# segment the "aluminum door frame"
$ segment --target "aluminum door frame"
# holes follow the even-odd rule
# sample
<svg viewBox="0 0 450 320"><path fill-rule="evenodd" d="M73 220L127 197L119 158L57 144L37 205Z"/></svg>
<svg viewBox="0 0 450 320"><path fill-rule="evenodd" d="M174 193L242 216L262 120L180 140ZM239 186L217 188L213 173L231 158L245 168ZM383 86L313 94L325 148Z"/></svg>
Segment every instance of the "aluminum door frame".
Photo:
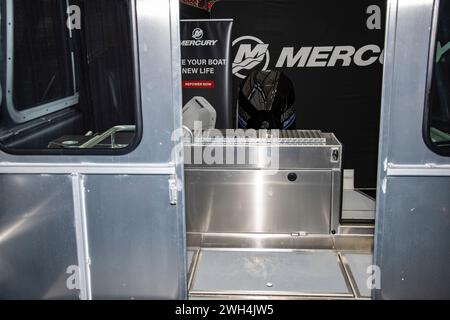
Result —
<svg viewBox="0 0 450 320"><path fill-rule="evenodd" d="M443 266L450 264L450 257L446 253L450 249L448 232L441 232L441 225L449 223L450 217L439 211L450 205L450 158L437 155L428 148L422 136L427 82L429 78L428 63L431 58L430 52L435 22L434 15L436 2L432 0L388 0L383 86L378 184L374 264L380 268L381 288L373 290L373 299L450 298L449 291L439 285L439 277L450 276ZM429 186L442 186L435 191ZM448 279L441 279L441 283L448 283Z"/></svg>
<svg viewBox="0 0 450 320"><path fill-rule="evenodd" d="M90 260L88 248L88 238L86 225L86 212L84 196L83 177L100 175L113 177L128 176L167 176L167 198L162 198L160 203L154 203L152 210L157 215L159 207L165 207L173 201L170 196L177 198L176 205L171 205L173 218L177 225L177 256L172 259L178 266L178 274L172 275L178 282L177 289L165 298L185 299L187 295L186 256L186 245L183 185L184 181L183 152L172 152L177 149L182 149L181 129L182 125L181 112L182 108L181 77L181 62L179 34L179 0L131 0L133 9L133 40L136 65L136 81L142 116L142 140L135 150L126 155L109 156L105 155L94 156L90 155L79 156L69 155L51 156L39 155L19 156L0 151L0 175L30 175L53 176L64 175L72 177L72 189L74 204L74 219L80 276L80 299L92 299L89 269ZM170 185L177 187L174 194L170 189ZM145 199L145 190L133 190L140 191ZM167 234L167 238L174 238L174 234ZM149 287L149 297L159 296L153 295ZM127 296L114 298L133 298ZM17 197L24 196L17 192ZM160 275L154 274L156 280Z"/></svg>

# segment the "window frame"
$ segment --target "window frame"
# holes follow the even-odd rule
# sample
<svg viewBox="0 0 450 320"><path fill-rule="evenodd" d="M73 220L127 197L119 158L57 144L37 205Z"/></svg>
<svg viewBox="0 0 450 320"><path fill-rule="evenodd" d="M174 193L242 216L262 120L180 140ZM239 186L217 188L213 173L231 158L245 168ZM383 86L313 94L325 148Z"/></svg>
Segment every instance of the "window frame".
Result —
<svg viewBox="0 0 450 320"><path fill-rule="evenodd" d="M73 51L69 52L69 57L71 64L72 77L73 95L46 103L30 106L23 110L17 110L14 105L14 0L6 0L6 22L6 37L5 41L6 47L5 53L6 71L6 86L5 90L6 96L5 98L7 111L13 121L17 124L22 124L26 122L34 120L65 109L78 104L79 102L79 92L77 91L75 63ZM72 38L72 32L70 28L67 34L69 46ZM69 0L66 0L66 6L69 7Z"/></svg>
<svg viewBox="0 0 450 320"><path fill-rule="evenodd" d="M434 73L436 62L436 56L437 38L440 14L440 5L442 0L435 0L433 8L433 12L431 29L430 36L429 52L427 72L427 77L425 95L425 101L422 131L423 140L428 148L433 152L438 155L446 157L450 157L450 147L439 147L431 140L431 121L430 119L431 107L430 103L433 85Z"/></svg>
<svg viewBox="0 0 450 320"><path fill-rule="evenodd" d="M10 155L19 156L93 156L97 157L106 156L122 156L131 154L141 143L143 139L143 122L140 73L140 65L138 36L137 17L136 0L128 0L131 4L129 13L130 25L130 37L132 54L133 78L135 101L134 107L135 111L135 125L136 129L133 141L126 147L117 149L85 148L49 149L50 148L40 149L23 149L9 148L0 142L0 151ZM61 106L60 110L48 112L46 115L36 117L34 120L41 119L45 120L63 110L68 109L75 104ZM8 28L8 22L4 23L0 20L2 28L5 24ZM5 3L12 2L15 0L6 0ZM34 108L44 109L42 105ZM33 120L31 118L25 121L28 122ZM77 101L79 98L79 93L77 92ZM31 109L21 111L24 112L30 111ZM65 1L69 5L70 0ZM75 63L74 58L71 63ZM72 31L69 32L72 36ZM76 79L74 73L74 79ZM17 123L19 126L21 123Z"/></svg>

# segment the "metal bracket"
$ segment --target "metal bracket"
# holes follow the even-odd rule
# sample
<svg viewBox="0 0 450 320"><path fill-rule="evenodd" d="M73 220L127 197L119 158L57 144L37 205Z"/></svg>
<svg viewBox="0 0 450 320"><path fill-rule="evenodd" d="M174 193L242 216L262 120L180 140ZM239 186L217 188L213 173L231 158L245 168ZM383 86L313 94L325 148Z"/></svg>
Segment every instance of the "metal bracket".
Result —
<svg viewBox="0 0 450 320"><path fill-rule="evenodd" d="M177 205L178 199L178 195L177 180L175 176L171 176L171 177L168 182L169 182L169 200L171 205Z"/></svg>

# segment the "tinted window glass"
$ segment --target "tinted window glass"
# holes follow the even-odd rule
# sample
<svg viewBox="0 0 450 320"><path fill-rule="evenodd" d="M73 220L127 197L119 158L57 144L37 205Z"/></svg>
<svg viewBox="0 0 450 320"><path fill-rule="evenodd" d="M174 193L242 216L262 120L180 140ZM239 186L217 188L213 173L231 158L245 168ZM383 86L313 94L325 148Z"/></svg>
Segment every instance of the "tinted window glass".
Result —
<svg viewBox="0 0 450 320"><path fill-rule="evenodd" d="M2 71L8 85L3 101L0 119L0 147L10 152L63 154L68 153L105 153L122 149L126 152L135 146L140 130L137 126L138 105L135 52L133 24L132 0L6 0L2 16L3 28L7 29L6 39L1 42L8 50L1 50L6 67Z"/></svg>
<svg viewBox="0 0 450 320"><path fill-rule="evenodd" d="M430 94L428 100L428 113L427 118L428 126L427 131L429 143L436 152L444 154L450 154L450 0L441 0L439 6L435 50L435 56Z"/></svg>
<svg viewBox="0 0 450 320"><path fill-rule="evenodd" d="M66 6L65 1L57 0L40 0L36 1L24 0L14 0L14 69L14 78L13 95L14 107L18 110L23 110L52 101L75 94L69 46L69 31L65 26L65 15Z"/></svg>

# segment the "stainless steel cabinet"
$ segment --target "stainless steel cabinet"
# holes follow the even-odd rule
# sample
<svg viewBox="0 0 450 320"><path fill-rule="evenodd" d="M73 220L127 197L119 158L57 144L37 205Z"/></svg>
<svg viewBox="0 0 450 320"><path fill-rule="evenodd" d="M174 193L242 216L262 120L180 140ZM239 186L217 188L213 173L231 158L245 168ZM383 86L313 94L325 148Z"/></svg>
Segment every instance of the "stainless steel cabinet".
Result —
<svg viewBox="0 0 450 320"><path fill-rule="evenodd" d="M240 137L208 138L209 132L204 133L200 140L197 136L192 143L188 142L185 146L186 159L195 160L195 153L207 153L214 149L218 156L215 163L207 164L204 158L202 163L186 163L185 179L187 232L195 233L257 233L280 234L300 233L305 234L329 234L336 230L339 222L341 193L341 145L334 135L317 131L268 131L260 130L255 137L249 137L251 132L234 133ZM240 155L244 161L237 163L230 160L238 160Z"/></svg>

